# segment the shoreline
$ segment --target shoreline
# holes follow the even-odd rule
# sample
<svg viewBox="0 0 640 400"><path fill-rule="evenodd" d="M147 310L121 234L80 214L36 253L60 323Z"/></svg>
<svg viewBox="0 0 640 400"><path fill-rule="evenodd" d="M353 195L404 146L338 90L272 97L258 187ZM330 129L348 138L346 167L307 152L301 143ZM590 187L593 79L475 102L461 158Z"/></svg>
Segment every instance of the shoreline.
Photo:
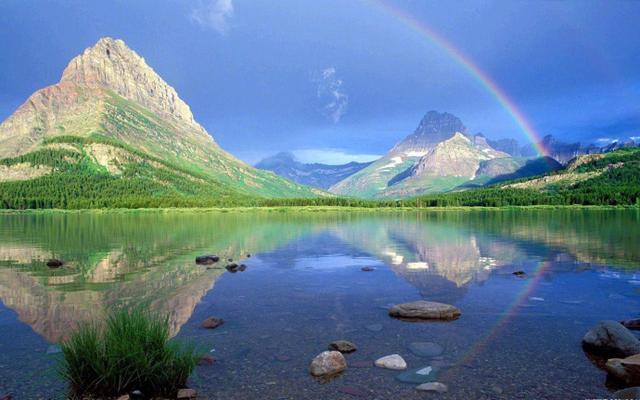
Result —
<svg viewBox="0 0 640 400"><path fill-rule="evenodd" d="M84 209L26 209L22 210L6 209L0 209L0 215L66 213L72 214L81 213L164 213L227 213L234 212L238 213L251 212L378 212L465 212L492 211L529 211L552 210L610 211L619 210L640 210L640 205L620 205L616 206L606 205L533 205L531 206L502 206L498 207L476 206L430 207L360 207L338 206L295 206L235 207L179 208L106 208Z"/></svg>

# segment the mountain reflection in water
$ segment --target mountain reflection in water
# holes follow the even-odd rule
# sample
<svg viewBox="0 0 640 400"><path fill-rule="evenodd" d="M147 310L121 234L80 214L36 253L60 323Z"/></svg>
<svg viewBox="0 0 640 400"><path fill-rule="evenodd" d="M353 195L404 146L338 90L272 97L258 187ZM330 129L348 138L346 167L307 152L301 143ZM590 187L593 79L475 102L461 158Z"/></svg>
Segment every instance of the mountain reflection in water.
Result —
<svg viewBox="0 0 640 400"><path fill-rule="evenodd" d="M218 305L235 299L237 307L245 309L246 318L256 320L267 314L300 332L312 332L322 326L330 330L322 315L300 319L292 315L314 315L307 307L320 307L337 332L346 335L353 331L354 316L347 310L369 304L380 307L399 298L415 298L400 282L413 288L421 298L455 304L474 302L482 310L490 310L500 289L489 282L501 277L511 279L513 271L526 271L529 279L519 297L525 296L533 287L562 274L593 270L606 274L633 274L639 263L640 214L635 210L604 211L588 210L505 210L461 212L333 212L288 212L266 211L236 212L149 212L0 214L0 301L41 337L52 343L62 341L80 321L102 321L110 308L144 306L169 317L172 335L177 335L188 324L186 337L201 337L196 328L202 315L193 314L198 307L208 308L219 281L228 275L223 261L211 267L194 264L196 255L214 254L250 265L247 273L239 273L217 298ZM475 317L462 311L464 317L457 326L459 341L468 341L469 334L462 323ZM63 268L51 269L44 264L50 257L65 260ZM247 339L266 344L273 335L270 331ZM396 297L381 290L396 280L395 289L405 291ZM363 265L377 268L371 273L358 272ZM513 304L503 306L502 313L513 313ZM269 275L251 275L261 267ZM243 359L245 355L231 356L228 362ZM476 290L485 285L490 286L480 296ZM359 275L344 275L356 267ZM333 299L330 304L322 304L324 297ZM626 289L625 296L637 294ZM264 326L277 331L280 327Z"/></svg>

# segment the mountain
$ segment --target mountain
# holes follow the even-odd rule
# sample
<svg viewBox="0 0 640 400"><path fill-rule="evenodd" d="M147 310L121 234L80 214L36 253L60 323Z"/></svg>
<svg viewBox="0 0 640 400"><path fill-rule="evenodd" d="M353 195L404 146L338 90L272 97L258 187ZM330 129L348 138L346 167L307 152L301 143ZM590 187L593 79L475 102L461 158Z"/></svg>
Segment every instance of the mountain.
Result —
<svg viewBox="0 0 640 400"><path fill-rule="evenodd" d="M256 168L273 172L277 175L283 177L300 184L323 189L328 189L333 185L364 168L372 163L362 163L352 162L340 165L332 165L317 163L312 163L308 164L297 161L292 153L286 152L282 152L262 160L255 165Z"/></svg>
<svg viewBox="0 0 640 400"><path fill-rule="evenodd" d="M495 159L512 159L509 155L493 148L482 134L470 136L460 119L451 114L430 111L423 118L414 132L396 145L383 157L365 168L331 187L329 191L342 195L369 197L405 197L423 193L447 191L480 177L477 173L483 163ZM514 172L519 166L520 162L496 164L490 169L492 176Z"/></svg>
<svg viewBox="0 0 640 400"><path fill-rule="evenodd" d="M509 138L504 138L502 139L494 140L488 139L487 141L490 146L497 150L508 154L513 157L523 157L522 147L517 140Z"/></svg>
<svg viewBox="0 0 640 400"><path fill-rule="evenodd" d="M586 145L579 142L568 143L560 140L552 135L547 135L538 143L538 147L544 148L547 154L565 166L573 159L582 155L606 153L625 148L637 147L638 143L631 139L624 141L614 141L607 145L601 146L590 144ZM537 153L532 143L522 148L521 153L526 156L532 156Z"/></svg>
<svg viewBox="0 0 640 400"><path fill-rule="evenodd" d="M167 204L192 205L204 203L209 205L233 199L259 196L270 197L315 197L321 192L283 179L269 172L258 170L240 161L219 147L203 127L196 122L188 106L178 95L145 61L121 40L103 38L69 62L58 83L35 92L0 126L0 196L6 206L42 206L109 206L110 200L126 198L123 205ZM20 199L11 197L20 193Z"/></svg>
<svg viewBox="0 0 640 400"><path fill-rule="evenodd" d="M578 155L565 166L560 165L555 159L548 157L535 161L530 161L523 169L534 169L533 173L539 172L542 163L550 163L555 170L537 176L496 183L484 188L448 193L430 194L419 197L416 201L423 206L508 206L553 205L640 205L640 147L626 147L605 153ZM517 178L517 176L503 176L502 178Z"/></svg>

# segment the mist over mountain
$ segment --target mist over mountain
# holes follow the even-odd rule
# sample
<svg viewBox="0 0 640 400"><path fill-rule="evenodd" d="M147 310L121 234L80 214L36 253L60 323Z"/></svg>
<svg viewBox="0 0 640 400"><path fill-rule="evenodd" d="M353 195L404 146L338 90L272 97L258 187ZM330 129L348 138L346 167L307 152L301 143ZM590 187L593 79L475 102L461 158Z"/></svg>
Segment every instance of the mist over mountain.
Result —
<svg viewBox="0 0 640 400"><path fill-rule="evenodd" d="M301 184L324 189L327 189L338 182L350 176L371 164L371 163L364 163L352 162L340 165L333 165L317 163L304 163L297 161L294 155L289 152L281 152L269 157L268 157L255 164L255 168L271 171L280 176Z"/></svg>

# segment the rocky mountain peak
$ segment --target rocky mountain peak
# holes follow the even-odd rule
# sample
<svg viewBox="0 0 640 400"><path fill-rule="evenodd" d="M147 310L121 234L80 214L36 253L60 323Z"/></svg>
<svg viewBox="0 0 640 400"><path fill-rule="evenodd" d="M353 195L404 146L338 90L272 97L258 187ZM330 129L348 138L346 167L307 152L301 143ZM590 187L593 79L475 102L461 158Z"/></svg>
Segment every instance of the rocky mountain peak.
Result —
<svg viewBox="0 0 640 400"><path fill-rule="evenodd" d="M126 45L123 40L106 37L98 40L95 45L84 50L82 54L72 59L63 72L61 82L70 82L83 86L107 88L127 99L138 103L161 115L169 116L203 130L195 121L189 107L178 95L174 88L167 84L152 68L148 66L144 59Z"/></svg>
<svg viewBox="0 0 640 400"><path fill-rule="evenodd" d="M393 148L391 152L396 154L406 152L422 152L429 151L437 144L452 137L456 133L460 133L466 135L467 130L459 118L447 112L429 111L422 119L413 134L407 137Z"/></svg>

